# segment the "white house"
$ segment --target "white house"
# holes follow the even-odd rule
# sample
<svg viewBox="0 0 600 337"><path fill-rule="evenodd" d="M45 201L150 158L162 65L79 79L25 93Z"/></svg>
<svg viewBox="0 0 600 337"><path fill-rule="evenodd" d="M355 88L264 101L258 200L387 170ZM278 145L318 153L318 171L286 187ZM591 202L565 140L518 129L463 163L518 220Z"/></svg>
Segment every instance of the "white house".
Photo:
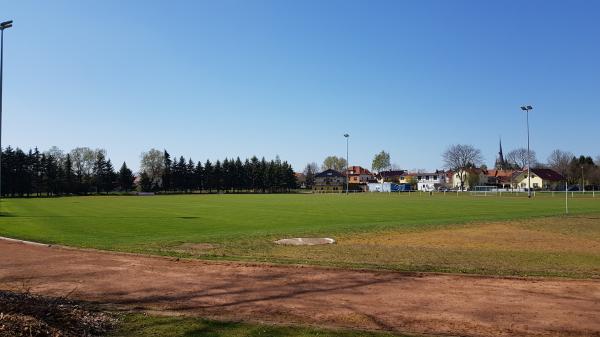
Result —
<svg viewBox="0 0 600 337"><path fill-rule="evenodd" d="M434 173L416 173L417 186L418 191L434 191L441 187L446 185L446 176L445 172L441 171L442 172L438 171Z"/></svg>

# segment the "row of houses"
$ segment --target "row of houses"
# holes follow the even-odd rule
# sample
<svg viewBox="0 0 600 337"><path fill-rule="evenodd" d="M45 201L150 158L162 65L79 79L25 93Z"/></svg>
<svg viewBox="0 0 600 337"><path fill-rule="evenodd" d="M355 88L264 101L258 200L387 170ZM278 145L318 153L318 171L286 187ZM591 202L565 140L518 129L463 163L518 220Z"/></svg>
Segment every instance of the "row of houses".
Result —
<svg viewBox="0 0 600 337"><path fill-rule="evenodd" d="M313 188L317 192L340 192L346 190L346 182L348 182L348 188L353 191L392 191L392 187L384 187L383 183L391 183L396 185L395 189L399 191L413 190L426 191L433 191L450 189L455 190L469 190L477 186L488 186L506 189L525 190L528 185L528 170L512 170L472 168L465 170L461 175L457 172L438 170L434 172L410 172L403 170L394 170L384 171L374 174L361 166L350 166L345 173L329 169L316 175ZM557 189L564 178L558 173L550 169L540 168L532 168L531 173L531 187L535 190L552 190ZM464 176L461 182L460 175Z"/></svg>

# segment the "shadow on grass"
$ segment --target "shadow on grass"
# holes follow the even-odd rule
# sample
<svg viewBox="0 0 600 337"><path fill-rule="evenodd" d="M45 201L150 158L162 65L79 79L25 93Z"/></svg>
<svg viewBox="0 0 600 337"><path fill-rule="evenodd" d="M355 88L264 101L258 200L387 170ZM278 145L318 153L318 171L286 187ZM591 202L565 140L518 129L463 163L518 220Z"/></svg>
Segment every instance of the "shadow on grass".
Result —
<svg viewBox="0 0 600 337"><path fill-rule="evenodd" d="M309 327L256 324L213 321L204 319L188 317L171 317L149 316L141 314L128 314L123 317L121 325L116 331L108 336L113 337L134 337L151 336L174 337L247 337L263 336L284 337L302 337L323 336L340 337L344 336L353 337L363 336L368 337L386 337L395 336L390 333L323 329Z"/></svg>

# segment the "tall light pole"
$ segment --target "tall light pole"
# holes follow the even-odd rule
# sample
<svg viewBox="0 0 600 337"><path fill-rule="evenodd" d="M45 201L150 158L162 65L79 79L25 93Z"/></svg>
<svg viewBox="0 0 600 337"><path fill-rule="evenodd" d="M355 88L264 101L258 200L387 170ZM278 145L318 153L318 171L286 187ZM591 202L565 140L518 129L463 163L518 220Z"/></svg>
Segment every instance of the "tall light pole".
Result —
<svg viewBox="0 0 600 337"><path fill-rule="evenodd" d="M585 166L581 165L582 179L582 191L584 195L585 193L585 188L584 171L584 167Z"/></svg>
<svg viewBox="0 0 600 337"><path fill-rule="evenodd" d="M344 136L346 138L347 144L347 154L346 158L347 162L346 173L346 195L348 195L349 191L349 171L348 173L349 167L349 137L350 135L346 133Z"/></svg>
<svg viewBox="0 0 600 337"><path fill-rule="evenodd" d="M2 119L2 96L3 62L3 34L5 29L12 27L12 20L0 23L0 199L2 198L1 181L1 169L2 145L1 141Z"/></svg>
<svg viewBox="0 0 600 337"><path fill-rule="evenodd" d="M531 163L530 158L531 160L530 149L530 145L529 124L529 120L528 115L529 111L533 109L534 108L530 105L523 105L525 106L521 106L521 110L525 111L526 113L527 127L527 150L528 180L528 198L531 198L531 178L530 169Z"/></svg>

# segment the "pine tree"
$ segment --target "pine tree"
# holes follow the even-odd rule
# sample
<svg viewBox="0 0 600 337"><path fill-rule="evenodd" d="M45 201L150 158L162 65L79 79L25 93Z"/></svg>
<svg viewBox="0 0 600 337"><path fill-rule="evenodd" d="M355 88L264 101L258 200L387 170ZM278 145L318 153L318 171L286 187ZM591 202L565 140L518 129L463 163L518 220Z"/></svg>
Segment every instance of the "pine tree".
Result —
<svg viewBox="0 0 600 337"><path fill-rule="evenodd" d="M102 188L107 194L112 191L113 191L115 183L116 178L116 174L114 170L114 168L110 159L106 162L106 163L102 176Z"/></svg>
<svg viewBox="0 0 600 337"><path fill-rule="evenodd" d="M217 191L218 194L222 188L223 174L221 163L219 160L217 160L214 167L212 177L213 180L212 183L213 186Z"/></svg>
<svg viewBox="0 0 600 337"><path fill-rule="evenodd" d="M42 154L44 161L45 177L46 193L48 196L53 195L57 193L58 167L55 158L51 155L45 156Z"/></svg>
<svg viewBox="0 0 600 337"><path fill-rule="evenodd" d="M234 178L235 184L235 188L236 188L238 192L243 189L244 189L245 181L245 176L244 167L240 158L238 157L237 157L234 164L235 177Z"/></svg>
<svg viewBox="0 0 600 337"><path fill-rule="evenodd" d="M64 176L64 185L63 189L64 193L69 194L73 193L74 189L75 179L72 162L70 154L67 154L65 158L63 170Z"/></svg>
<svg viewBox="0 0 600 337"><path fill-rule="evenodd" d="M142 192L148 192L152 191L153 187L152 185L152 181L146 172L142 172L140 175L140 180L139 187Z"/></svg>
<svg viewBox="0 0 600 337"><path fill-rule="evenodd" d="M204 180L204 170L200 161L198 161L194 171L194 185L197 190L202 191L204 188L203 184Z"/></svg>
<svg viewBox="0 0 600 337"><path fill-rule="evenodd" d="M103 190L104 184L105 175L107 167L107 162L103 152L99 151L96 155L96 160L94 164L93 176L94 174L93 180L96 187L96 193L100 193Z"/></svg>
<svg viewBox="0 0 600 337"><path fill-rule="evenodd" d="M42 176L43 172L41 164L41 156L39 151L36 146L33 152L32 163L32 175L33 173L32 182L32 188L34 192L38 196L40 196L42 192Z"/></svg>
<svg viewBox="0 0 600 337"><path fill-rule="evenodd" d="M135 177L132 172L127 166L125 162L124 161L119 171L119 176L118 180L119 186L120 189L126 192L130 191L133 187L134 181L135 181Z"/></svg>
<svg viewBox="0 0 600 337"><path fill-rule="evenodd" d="M208 159L205 164L204 169L203 181L204 189L211 193L213 188L214 188L214 177L213 179L214 170L212 164Z"/></svg>
<svg viewBox="0 0 600 337"><path fill-rule="evenodd" d="M190 194L191 193L192 193L195 187L195 165L192 159L190 157L189 159L186 168L186 180L185 178L186 184L186 190L188 190Z"/></svg>
<svg viewBox="0 0 600 337"><path fill-rule="evenodd" d="M173 186L172 185L172 172L171 170L172 162L170 158L170 154L165 150L164 151L163 157L164 163L164 171L162 177L162 186L164 191L166 192L170 190Z"/></svg>

